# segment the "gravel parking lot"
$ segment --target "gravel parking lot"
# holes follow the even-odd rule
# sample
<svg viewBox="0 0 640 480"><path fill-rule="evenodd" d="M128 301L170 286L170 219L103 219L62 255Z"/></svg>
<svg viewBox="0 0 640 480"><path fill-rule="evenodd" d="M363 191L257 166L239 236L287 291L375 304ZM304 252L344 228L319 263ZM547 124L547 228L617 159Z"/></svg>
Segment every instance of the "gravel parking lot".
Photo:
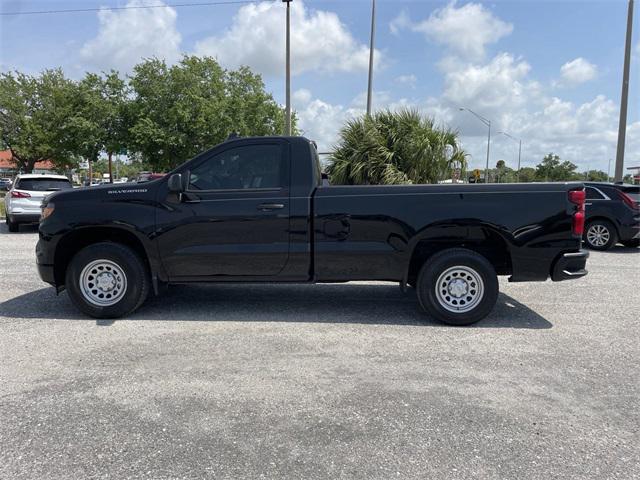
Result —
<svg viewBox="0 0 640 480"><path fill-rule="evenodd" d="M3 222L0 235L0 479L103 478L540 478L640 478L640 321L640 249L617 248L607 253L591 253L588 277L571 283L509 284L501 279L499 303L490 317L473 327L455 328L441 325L419 315L414 293L403 294L395 284L355 283L340 285L237 285L173 287L165 297L154 298L129 319L101 322L80 316L63 293L59 297L38 278L34 264L35 228L23 228L20 234L9 234Z"/></svg>

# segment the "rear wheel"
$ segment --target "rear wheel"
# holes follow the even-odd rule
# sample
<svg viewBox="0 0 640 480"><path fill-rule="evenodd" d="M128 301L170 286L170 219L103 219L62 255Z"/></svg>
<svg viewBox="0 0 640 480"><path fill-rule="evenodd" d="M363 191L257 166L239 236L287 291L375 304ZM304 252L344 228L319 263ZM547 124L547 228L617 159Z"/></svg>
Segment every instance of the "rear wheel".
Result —
<svg viewBox="0 0 640 480"><path fill-rule="evenodd" d="M470 250L459 248L439 252L426 261L420 272L417 283L417 293L420 304L427 313L437 319L447 324L460 326L472 324L486 317L492 310L496 302L499 290L497 276L493 267L486 258Z"/></svg>
<svg viewBox="0 0 640 480"><path fill-rule="evenodd" d="M617 242L617 234L614 225L610 222L606 220L596 220L589 223L586 228L584 237L586 245L591 249L603 251L612 248Z"/></svg>
<svg viewBox="0 0 640 480"><path fill-rule="evenodd" d="M14 233L19 231L19 225L17 222L13 221L12 222L8 215L6 218L6 222L9 232L14 232Z"/></svg>
<svg viewBox="0 0 640 480"><path fill-rule="evenodd" d="M121 244L105 242L91 245L83 249L73 257L67 269L65 285L71 299L78 309L84 313L96 318L117 318L133 312L142 304L148 295L150 282L147 270L141 258L131 249Z"/></svg>

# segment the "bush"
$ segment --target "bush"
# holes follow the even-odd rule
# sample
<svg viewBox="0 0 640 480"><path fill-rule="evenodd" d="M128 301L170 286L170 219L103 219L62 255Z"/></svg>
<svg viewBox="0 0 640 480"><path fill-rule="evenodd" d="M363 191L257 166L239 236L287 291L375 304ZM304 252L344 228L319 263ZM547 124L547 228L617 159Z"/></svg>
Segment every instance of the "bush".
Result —
<svg viewBox="0 0 640 480"><path fill-rule="evenodd" d="M457 132L437 127L433 119L421 116L416 110L405 110L397 112L387 110L376 113L372 116L365 116L349 121L341 130L338 143L329 161L328 172L333 184L407 184L434 183L451 177L454 168L466 169L466 155L457 142Z"/></svg>

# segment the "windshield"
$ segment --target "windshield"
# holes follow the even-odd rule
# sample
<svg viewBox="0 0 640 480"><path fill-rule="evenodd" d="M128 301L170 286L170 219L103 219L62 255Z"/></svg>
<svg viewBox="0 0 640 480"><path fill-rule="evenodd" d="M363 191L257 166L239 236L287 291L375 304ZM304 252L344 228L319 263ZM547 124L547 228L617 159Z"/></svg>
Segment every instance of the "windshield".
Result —
<svg viewBox="0 0 640 480"><path fill-rule="evenodd" d="M18 183L15 187L16 189L34 191L56 191L66 189L71 189L72 185L68 179L46 178L30 178L20 179Z"/></svg>

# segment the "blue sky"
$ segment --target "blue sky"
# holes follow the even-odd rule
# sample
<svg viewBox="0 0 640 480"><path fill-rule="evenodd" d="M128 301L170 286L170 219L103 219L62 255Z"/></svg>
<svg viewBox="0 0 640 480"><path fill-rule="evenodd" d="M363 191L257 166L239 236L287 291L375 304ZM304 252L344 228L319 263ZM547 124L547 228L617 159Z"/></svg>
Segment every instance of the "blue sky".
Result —
<svg viewBox="0 0 640 480"><path fill-rule="evenodd" d="M374 108L416 108L448 127L459 130L464 148L470 153L471 166L483 166L486 153L486 128L469 113L459 111L459 107L468 107L493 121L493 132L503 130L523 141L523 165L535 165L550 150L584 168L607 170L608 159L615 157L627 1L623 0L591 1L527 1L463 2L378 0ZM85 72L116 68L126 72L143 57L156 56L175 62L183 52L212 55L230 69L245 63L263 74L267 87L279 102L284 102L284 5L279 1L236 5L17 16L0 16L0 69L33 72L60 66L72 77L80 77ZM330 148L343 121L364 111L371 0L292 0L293 67L293 99L304 134L317 140L324 151ZM632 64L626 166L640 165L640 42L637 7ZM1 1L2 12L160 4L156 0ZM515 167L517 145L506 136L493 135L491 164L502 158ZM176 0L165 3L189 3Z"/></svg>

